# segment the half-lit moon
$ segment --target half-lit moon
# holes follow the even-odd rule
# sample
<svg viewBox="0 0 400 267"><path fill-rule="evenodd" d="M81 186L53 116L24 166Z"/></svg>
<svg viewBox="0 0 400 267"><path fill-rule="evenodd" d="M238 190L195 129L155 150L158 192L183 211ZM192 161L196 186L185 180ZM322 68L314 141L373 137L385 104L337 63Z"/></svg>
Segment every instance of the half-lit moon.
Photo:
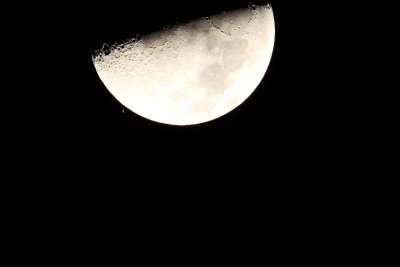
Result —
<svg viewBox="0 0 400 267"><path fill-rule="evenodd" d="M265 74L269 64L273 49L275 34L274 18L271 6L267 5L240 9L174 26L155 33L144 36L139 40L133 39L122 44L116 44L98 51L93 60L97 72L106 87L117 100L133 112L148 119L162 123L177 125L188 125L201 123L215 119L231 111L247 99L257 87Z"/></svg>

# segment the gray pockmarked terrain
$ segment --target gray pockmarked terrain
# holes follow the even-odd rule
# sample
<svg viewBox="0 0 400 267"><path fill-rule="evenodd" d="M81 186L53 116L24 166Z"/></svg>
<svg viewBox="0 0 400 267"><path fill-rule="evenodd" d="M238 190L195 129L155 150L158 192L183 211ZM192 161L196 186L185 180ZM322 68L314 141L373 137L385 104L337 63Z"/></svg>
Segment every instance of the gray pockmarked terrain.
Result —
<svg viewBox="0 0 400 267"><path fill-rule="evenodd" d="M178 125L185 125L201 123L217 118L229 112L245 101L256 88L265 74L269 64L273 49L275 34L274 18L271 6L267 5L241 9L220 14L173 26L157 32L146 35L139 39L134 38L121 44L107 45L93 56L93 63L101 80L115 98L132 111L148 119L163 123Z"/></svg>

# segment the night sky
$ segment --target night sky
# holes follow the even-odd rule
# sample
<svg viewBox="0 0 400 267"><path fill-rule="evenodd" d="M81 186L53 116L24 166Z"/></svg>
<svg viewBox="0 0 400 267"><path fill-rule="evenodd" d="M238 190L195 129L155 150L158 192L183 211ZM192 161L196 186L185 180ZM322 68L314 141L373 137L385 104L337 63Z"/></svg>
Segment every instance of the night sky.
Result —
<svg viewBox="0 0 400 267"><path fill-rule="evenodd" d="M127 222L129 231L145 234L148 242L154 241L147 234L161 232L175 236L175 228L168 228L170 220L184 234L196 232L207 224L219 231L211 240L223 230L234 239L238 233L275 244L270 238L271 234L277 235L279 241L295 248L306 248L308 255L314 255L316 250L307 248L304 241L311 241L322 250L337 252L337 247L330 250L320 242L338 239L341 248L358 231L368 238L362 226L366 220L352 224L350 218L364 207L369 217L377 199L374 191L362 187L369 182L374 187L382 175L371 175L370 168L374 165L368 152L375 137L367 139L366 131L353 133L351 127L361 119L369 119L357 105L362 100L347 100L352 88L365 89L356 82L350 83L345 79L357 72L350 63L359 47L349 37L357 34L359 29L370 30L361 19L358 23L363 27L353 28L342 22L348 28L347 35L338 26L341 20L339 13L341 6L330 1L318 3L271 1L276 25L276 37L273 54L266 74L257 89L243 104L224 116L203 124L182 127L156 123L125 109L110 93L98 77L91 59L93 52L104 44L119 41L157 30L167 25L207 16L226 10L245 7L250 3L265 4L260 1L209 0L197 1L111 1L106 5L97 1L92 4L88 2L27 3L18 8L17 16L5 17L5 32L13 34L4 44L3 56L11 57L14 64L3 66L16 73L9 84L4 83L2 92L14 92L16 97L3 96L2 103L8 106L4 115L10 126L2 124L2 156L4 182L11 181L16 187L3 186L6 196L5 208L13 211L8 220L19 228L11 234L33 232L38 238L28 238L33 245L42 239L46 230L51 236L49 243L57 250L63 251L51 241L72 239L72 243L64 242L72 249L82 244L85 254L89 244L83 239L104 240L104 230L115 230L118 236L126 237L119 225ZM345 107L346 100L358 112L351 117ZM299 259L277 245L288 258ZM358 192L368 195L374 202L369 203ZM136 221L150 227L150 231L143 231L146 227L136 226ZM318 239L310 240L310 234L314 231ZM21 61L14 59L16 53L21 56ZM96 213L92 221L84 221ZM227 219L217 223L219 216ZM15 236L17 244L23 240ZM68 238L58 237L63 232ZM114 221L119 227L107 223ZM372 107L375 102L365 102ZM10 14L5 6L4 13ZM264 246L257 246L265 252Z"/></svg>
<svg viewBox="0 0 400 267"><path fill-rule="evenodd" d="M65 71L62 76L62 82L55 86L53 97L59 99L57 104L48 104L50 110L53 106L58 111L53 113L51 124L57 134L51 135L50 152L56 155L52 160L53 164L62 166L63 170L74 172L83 169L89 173L102 174L106 173L116 177L161 177L169 175L187 177L198 174L208 178L218 175L228 178L238 174L241 177L263 176L267 174L291 172L302 166L307 157L307 150L311 145L313 131L305 121L306 97L301 93L305 88L298 83L297 76L300 66L295 59L295 50L302 41L295 29L298 17L295 7L271 0L276 24L276 38L271 61L267 72L259 86L249 98L237 108L224 116L212 121L198 125L182 127L162 124L150 121L126 109L113 97L99 79L91 60L91 55L105 43L125 40L139 34L155 31L167 25L207 16L227 10L248 6L248 1L206 1L183 4L172 1L154 5L148 2L132 3L127 8L117 3L110 6L93 5L89 8L74 5L66 6L53 16L66 22L58 29L63 33L65 46L58 51L63 58ZM254 1L250 3L260 4L264 2Z"/></svg>

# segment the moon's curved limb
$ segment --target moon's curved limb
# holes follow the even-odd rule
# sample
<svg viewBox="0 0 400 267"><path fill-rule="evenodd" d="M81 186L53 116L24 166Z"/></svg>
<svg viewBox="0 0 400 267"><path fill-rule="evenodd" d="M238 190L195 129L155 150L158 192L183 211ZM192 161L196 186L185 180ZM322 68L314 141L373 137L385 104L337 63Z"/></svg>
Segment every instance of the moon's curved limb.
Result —
<svg viewBox="0 0 400 267"><path fill-rule="evenodd" d="M269 64L273 49L275 34L274 18L271 6L267 5L251 8L241 9L175 26L166 29L143 37L139 40L133 39L122 44L105 47L93 57L93 62L99 76L109 91L113 94L115 98L132 111L151 120L163 123L177 125L187 125L200 123L212 120L229 112L245 101L256 88L265 74Z"/></svg>

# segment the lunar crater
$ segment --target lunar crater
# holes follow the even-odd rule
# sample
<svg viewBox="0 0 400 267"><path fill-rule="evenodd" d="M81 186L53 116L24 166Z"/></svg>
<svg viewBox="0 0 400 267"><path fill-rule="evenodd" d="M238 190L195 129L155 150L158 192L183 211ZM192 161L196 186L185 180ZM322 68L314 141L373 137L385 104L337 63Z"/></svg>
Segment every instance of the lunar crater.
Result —
<svg viewBox="0 0 400 267"><path fill-rule="evenodd" d="M275 35L275 29L272 8L265 6L250 7L211 16L207 20L203 18L189 22L167 27L157 32L133 38L121 44L104 45L92 58L96 71L106 87L125 107L146 118L163 123L178 125L187 125L200 123L214 119L227 113L245 101L256 88L266 72L272 53Z"/></svg>

